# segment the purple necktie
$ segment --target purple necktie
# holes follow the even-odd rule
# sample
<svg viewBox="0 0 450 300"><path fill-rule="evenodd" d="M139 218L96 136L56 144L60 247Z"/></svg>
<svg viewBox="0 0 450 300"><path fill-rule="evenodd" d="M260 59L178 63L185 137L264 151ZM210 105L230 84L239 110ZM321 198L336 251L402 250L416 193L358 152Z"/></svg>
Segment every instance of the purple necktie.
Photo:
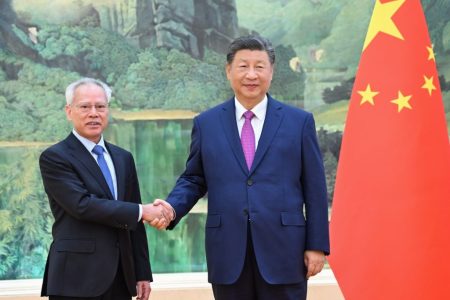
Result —
<svg viewBox="0 0 450 300"><path fill-rule="evenodd" d="M243 125L241 133L241 142L246 161L249 171L251 168L255 153L255 136L253 128L251 124L251 120L254 116L254 113L251 111L246 111L243 115L245 119L244 125Z"/></svg>

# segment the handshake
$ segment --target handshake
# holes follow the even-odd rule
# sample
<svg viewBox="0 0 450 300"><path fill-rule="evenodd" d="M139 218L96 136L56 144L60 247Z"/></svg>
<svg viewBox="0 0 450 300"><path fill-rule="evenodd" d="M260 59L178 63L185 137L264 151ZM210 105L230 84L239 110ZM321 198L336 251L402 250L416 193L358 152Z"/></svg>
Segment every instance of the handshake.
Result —
<svg viewBox="0 0 450 300"><path fill-rule="evenodd" d="M159 230L165 229L175 218L175 212L171 205L167 202L161 199L156 199L153 203L144 205L142 205L142 220L147 223Z"/></svg>

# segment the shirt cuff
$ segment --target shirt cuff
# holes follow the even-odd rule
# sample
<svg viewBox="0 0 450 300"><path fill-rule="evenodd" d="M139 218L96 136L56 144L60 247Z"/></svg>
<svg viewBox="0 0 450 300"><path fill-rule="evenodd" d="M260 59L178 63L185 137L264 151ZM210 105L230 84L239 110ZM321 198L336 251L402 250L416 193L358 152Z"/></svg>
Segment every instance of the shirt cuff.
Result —
<svg viewBox="0 0 450 300"><path fill-rule="evenodd" d="M140 222L142 218L142 210L143 212L142 206L143 205L139 204L139 213L138 222Z"/></svg>

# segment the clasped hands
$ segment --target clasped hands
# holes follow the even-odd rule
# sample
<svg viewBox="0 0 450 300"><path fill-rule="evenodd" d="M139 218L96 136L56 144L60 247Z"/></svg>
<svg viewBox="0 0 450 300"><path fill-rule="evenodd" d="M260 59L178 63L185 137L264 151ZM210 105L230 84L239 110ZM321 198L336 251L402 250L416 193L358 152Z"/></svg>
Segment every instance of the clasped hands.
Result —
<svg viewBox="0 0 450 300"><path fill-rule="evenodd" d="M167 202L161 199L156 199L153 203L144 205L142 205L143 210L142 213L142 220L159 230L165 229L175 218L175 212L171 205Z"/></svg>

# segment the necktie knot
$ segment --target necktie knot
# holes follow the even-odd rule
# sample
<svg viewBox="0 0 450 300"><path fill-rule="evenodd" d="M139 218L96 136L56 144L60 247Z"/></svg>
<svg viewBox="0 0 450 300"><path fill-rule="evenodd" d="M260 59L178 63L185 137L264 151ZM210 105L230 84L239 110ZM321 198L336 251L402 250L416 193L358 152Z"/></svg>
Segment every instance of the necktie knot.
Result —
<svg viewBox="0 0 450 300"><path fill-rule="evenodd" d="M254 117L254 113L253 112L249 110L249 111L244 112L244 114L243 115L246 120L250 120Z"/></svg>
<svg viewBox="0 0 450 300"><path fill-rule="evenodd" d="M95 145L92 151L94 153L99 156L102 155L103 155L104 149L103 147L99 145Z"/></svg>

